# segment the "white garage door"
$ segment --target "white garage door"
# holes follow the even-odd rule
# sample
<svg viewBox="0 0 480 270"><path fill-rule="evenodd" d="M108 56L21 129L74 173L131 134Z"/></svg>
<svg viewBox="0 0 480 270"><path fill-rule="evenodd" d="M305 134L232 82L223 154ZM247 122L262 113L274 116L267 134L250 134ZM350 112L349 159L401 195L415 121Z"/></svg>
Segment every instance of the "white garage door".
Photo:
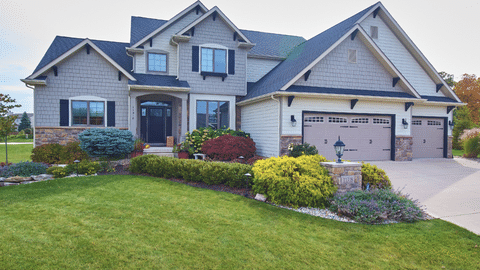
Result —
<svg viewBox="0 0 480 270"><path fill-rule="evenodd" d="M346 146L343 159L350 160L364 161L373 160L391 160L391 123L392 121L390 116L354 115L329 114L319 113L305 113L303 126L304 130L304 142L311 144L316 146L320 154L331 160L335 157L333 144L337 141L339 135Z"/></svg>
<svg viewBox="0 0 480 270"><path fill-rule="evenodd" d="M441 118L430 118L412 117L412 131L413 143L412 148L413 154L413 158L440 158L444 157L444 120Z"/></svg>

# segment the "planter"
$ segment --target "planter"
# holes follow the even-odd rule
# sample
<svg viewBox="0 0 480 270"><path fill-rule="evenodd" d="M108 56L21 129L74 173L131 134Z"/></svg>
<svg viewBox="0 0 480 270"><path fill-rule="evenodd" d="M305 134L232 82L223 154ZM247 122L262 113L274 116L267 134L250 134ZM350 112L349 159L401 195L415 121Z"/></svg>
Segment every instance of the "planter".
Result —
<svg viewBox="0 0 480 270"><path fill-rule="evenodd" d="M187 152L178 152L178 158L181 159L189 159L189 153Z"/></svg>
<svg viewBox="0 0 480 270"><path fill-rule="evenodd" d="M143 155L143 151L136 150L131 153L131 158L132 158Z"/></svg>

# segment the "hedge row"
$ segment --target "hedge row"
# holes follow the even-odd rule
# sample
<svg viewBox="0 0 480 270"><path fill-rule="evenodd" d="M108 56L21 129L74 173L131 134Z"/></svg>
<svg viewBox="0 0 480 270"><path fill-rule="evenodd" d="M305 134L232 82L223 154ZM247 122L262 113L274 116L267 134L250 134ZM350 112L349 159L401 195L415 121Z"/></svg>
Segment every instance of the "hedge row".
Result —
<svg viewBox="0 0 480 270"><path fill-rule="evenodd" d="M252 174L252 166L244 164L234 163L212 162L208 162L197 160L178 159L169 157L161 157L153 155L144 155L130 159L130 166L129 170L134 173L145 173L153 176L165 178L176 178L194 182L203 182L209 185L220 184L224 184L231 187L245 187L246 183L246 173Z"/></svg>

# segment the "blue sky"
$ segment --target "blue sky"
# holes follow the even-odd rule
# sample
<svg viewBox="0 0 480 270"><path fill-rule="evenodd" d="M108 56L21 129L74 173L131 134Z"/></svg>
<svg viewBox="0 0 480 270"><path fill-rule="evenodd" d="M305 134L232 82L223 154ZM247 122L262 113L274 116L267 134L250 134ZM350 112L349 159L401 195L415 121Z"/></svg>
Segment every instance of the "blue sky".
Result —
<svg viewBox="0 0 480 270"><path fill-rule="evenodd" d="M20 80L31 74L41 59L56 35L126 42L129 42L130 16L138 16L161 19L169 19L194 2L193 0L160 1L86 0L45 0L41 1L23 0L0 0L0 93L9 94L23 106L14 112L33 112L33 90L26 87ZM454 74L457 80L465 73L480 75L480 55L478 48L480 41L477 32L480 26L480 0L466 0L448 1L444 0L384 0L383 4L413 41L437 70ZM303 0L291 1L278 0L274 1L252 0L233 1L229 0L206 0L201 2L208 8L218 6L238 28L244 29L302 36L308 39L376 2L364 0L334 1Z"/></svg>

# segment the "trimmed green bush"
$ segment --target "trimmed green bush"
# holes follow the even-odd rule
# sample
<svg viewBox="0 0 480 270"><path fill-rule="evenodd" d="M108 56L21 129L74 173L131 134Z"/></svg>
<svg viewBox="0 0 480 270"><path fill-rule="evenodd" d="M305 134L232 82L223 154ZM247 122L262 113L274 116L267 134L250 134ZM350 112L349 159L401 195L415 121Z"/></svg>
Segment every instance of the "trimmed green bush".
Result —
<svg viewBox="0 0 480 270"><path fill-rule="evenodd" d="M81 160L88 159L87 153L80 148L80 142L71 142L65 146L57 144L46 144L33 148L31 158L35 162L41 162L51 164L68 164L73 163L74 160Z"/></svg>
<svg viewBox="0 0 480 270"><path fill-rule="evenodd" d="M368 163L362 163L362 167L361 171L362 175L362 189L366 189L368 184L370 189L390 189L391 187L391 182L389 178L386 174L384 170L380 169L375 165L372 165Z"/></svg>
<svg viewBox="0 0 480 270"><path fill-rule="evenodd" d="M68 173L66 168L64 167L53 166L47 169L47 173L53 175L54 178L61 178L65 177L70 174Z"/></svg>
<svg viewBox="0 0 480 270"><path fill-rule="evenodd" d="M208 162L197 160L185 160L168 157L162 157L151 155L146 155L133 158L130 162L130 171L136 173L145 173L153 176L165 178L176 178L183 179L187 181L198 182L203 182L209 185L222 184L233 187L245 187L246 183L246 179L245 174L248 173L252 174L252 166L244 164L216 162Z"/></svg>
<svg viewBox="0 0 480 270"><path fill-rule="evenodd" d="M121 158L132 152L134 148L134 142L132 133L127 130L121 130L113 128L107 128L103 129L97 128L88 129L79 134L79 138L81 142L80 146L89 156L94 157L117 158Z"/></svg>
<svg viewBox="0 0 480 270"><path fill-rule="evenodd" d="M286 156L280 157L274 157L263 160L258 160L253 167L253 171L255 176L253 180L253 192L264 194L268 200L277 204L288 205L295 207L303 206L314 207L325 207L329 204L329 199L334 195L337 189L328 173L326 169L318 163L326 161L325 157L318 155L308 155L295 158Z"/></svg>
<svg viewBox="0 0 480 270"><path fill-rule="evenodd" d="M317 155L318 153L318 151L314 145L310 145L307 143L303 143L305 144L294 145L296 144L290 144L288 148L289 153L288 154L289 156L294 157L298 157L304 155Z"/></svg>
<svg viewBox="0 0 480 270"><path fill-rule="evenodd" d="M471 135L466 138L462 141L464 150L464 156L467 158L476 158L480 153L480 133L475 134L477 135Z"/></svg>
<svg viewBox="0 0 480 270"><path fill-rule="evenodd" d="M194 149L194 153L201 153L203 143L208 140L212 139L217 138L223 135L229 134L233 136L249 138L251 135L240 130L233 130L229 128L225 129L214 129L210 127L205 128L199 128L192 131L191 133L189 132L186 133L186 139L187 145L191 145Z"/></svg>

